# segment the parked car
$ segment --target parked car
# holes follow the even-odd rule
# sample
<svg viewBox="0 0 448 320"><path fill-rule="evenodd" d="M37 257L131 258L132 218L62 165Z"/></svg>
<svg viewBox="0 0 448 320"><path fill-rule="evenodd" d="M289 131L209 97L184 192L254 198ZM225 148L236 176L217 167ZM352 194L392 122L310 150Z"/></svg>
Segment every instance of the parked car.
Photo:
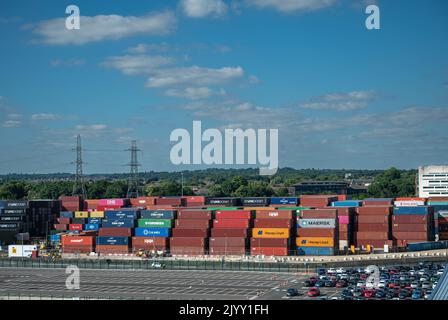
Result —
<svg viewBox="0 0 448 320"><path fill-rule="evenodd" d="M307 293L308 296L311 297L315 297L320 296L320 290L318 288L314 287L310 289L309 289Z"/></svg>
<svg viewBox="0 0 448 320"><path fill-rule="evenodd" d="M286 292L286 295L289 297L298 296L298 294L299 294L297 289L293 288L288 288Z"/></svg>

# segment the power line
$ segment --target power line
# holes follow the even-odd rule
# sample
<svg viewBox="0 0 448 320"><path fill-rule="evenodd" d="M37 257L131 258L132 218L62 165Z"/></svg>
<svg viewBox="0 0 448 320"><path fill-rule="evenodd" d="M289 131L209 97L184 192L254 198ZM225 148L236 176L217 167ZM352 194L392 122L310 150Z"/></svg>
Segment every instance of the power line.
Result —
<svg viewBox="0 0 448 320"><path fill-rule="evenodd" d="M131 162L127 165L130 166L130 173L128 181L128 186L127 197L130 198L134 198L139 197L139 186L138 167L142 165L138 163L137 156L138 151L142 150L138 149L136 140L131 141L131 148L126 150L131 152Z"/></svg>
<svg viewBox="0 0 448 320"><path fill-rule="evenodd" d="M77 155L76 160L74 163L76 164L76 171L75 178L72 195L75 196L83 196L84 199L88 198L87 197L84 179L83 174L82 148L81 143L81 137L78 133L77 138L77 143L75 150Z"/></svg>

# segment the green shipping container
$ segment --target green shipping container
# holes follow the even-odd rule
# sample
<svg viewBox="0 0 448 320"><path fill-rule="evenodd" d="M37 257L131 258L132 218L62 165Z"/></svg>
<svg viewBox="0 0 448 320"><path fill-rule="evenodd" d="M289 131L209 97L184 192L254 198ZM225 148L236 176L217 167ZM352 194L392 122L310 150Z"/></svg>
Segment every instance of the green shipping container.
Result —
<svg viewBox="0 0 448 320"><path fill-rule="evenodd" d="M156 227L165 228L171 228L172 226L172 220L166 219L139 219L138 222L138 227L144 228L145 227L153 227L158 228Z"/></svg>
<svg viewBox="0 0 448 320"><path fill-rule="evenodd" d="M442 206L448 205L448 202L444 201L436 202L432 201L434 202L428 202L427 205L430 206L434 205L435 206L440 205L444 205Z"/></svg>

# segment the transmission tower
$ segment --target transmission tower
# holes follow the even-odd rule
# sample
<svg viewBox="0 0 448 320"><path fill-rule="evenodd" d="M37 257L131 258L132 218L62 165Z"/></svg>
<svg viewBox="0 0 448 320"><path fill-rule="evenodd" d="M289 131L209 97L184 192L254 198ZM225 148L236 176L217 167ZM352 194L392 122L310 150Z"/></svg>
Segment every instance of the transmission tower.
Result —
<svg viewBox="0 0 448 320"><path fill-rule="evenodd" d="M85 199L87 198L85 184L83 174L82 148L81 143L81 137L78 133L77 138L77 144L75 149L72 150L76 151L76 155L77 153L76 161L71 163L76 165L76 169L75 180L74 182L72 195L75 196L81 196Z"/></svg>
<svg viewBox="0 0 448 320"><path fill-rule="evenodd" d="M139 185L138 168L140 165L138 162L137 157L137 153L142 150L138 149L136 140L131 141L131 148L126 150L131 152L131 162L127 165L130 166L130 173L128 181L128 185L127 198L134 198L139 197Z"/></svg>

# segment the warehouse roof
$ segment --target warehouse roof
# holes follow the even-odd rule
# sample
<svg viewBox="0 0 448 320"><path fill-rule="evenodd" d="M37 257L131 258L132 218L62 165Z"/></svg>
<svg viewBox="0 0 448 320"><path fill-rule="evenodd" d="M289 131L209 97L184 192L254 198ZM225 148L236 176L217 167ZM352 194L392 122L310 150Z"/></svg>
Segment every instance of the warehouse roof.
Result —
<svg viewBox="0 0 448 320"><path fill-rule="evenodd" d="M430 297L430 300L448 300L448 265L447 265L443 274L440 278L435 288Z"/></svg>

